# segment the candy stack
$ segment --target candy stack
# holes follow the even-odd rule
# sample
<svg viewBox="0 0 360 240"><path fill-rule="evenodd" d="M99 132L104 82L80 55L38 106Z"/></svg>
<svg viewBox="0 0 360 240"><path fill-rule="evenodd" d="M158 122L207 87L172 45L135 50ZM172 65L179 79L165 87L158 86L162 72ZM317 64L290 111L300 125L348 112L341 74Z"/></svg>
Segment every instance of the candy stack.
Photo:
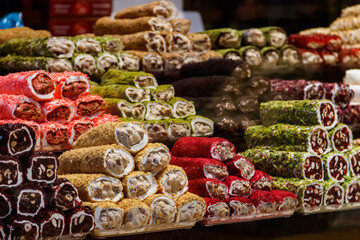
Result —
<svg viewBox="0 0 360 240"><path fill-rule="evenodd" d="M78 196L78 191L70 182L65 179L57 177L58 159L53 153L44 151L34 151L35 145L35 132L30 126L20 123L9 123L0 125L0 164L1 168L0 195L1 214L0 239L55 239L65 236L76 238L82 238L94 230L94 218L93 213L90 208L81 206L81 201Z"/></svg>

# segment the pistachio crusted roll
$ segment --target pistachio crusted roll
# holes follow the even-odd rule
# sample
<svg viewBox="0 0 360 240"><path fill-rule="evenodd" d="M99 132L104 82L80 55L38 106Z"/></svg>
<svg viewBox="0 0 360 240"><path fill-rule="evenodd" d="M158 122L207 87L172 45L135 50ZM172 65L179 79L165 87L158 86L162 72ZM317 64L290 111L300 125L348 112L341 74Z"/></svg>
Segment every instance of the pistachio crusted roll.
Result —
<svg viewBox="0 0 360 240"><path fill-rule="evenodd" d="M198 221L202 220L206 212L206 204L203 198L191 193L186 193L175 199L175 202L177 207L178 213L177 212L176 222L191 222Z"/></svg>
<svg viewBox="0 0 360 240"><path fill-rule="evenodd" d="M341 182L344 181L344 177L348 176L349 174L349 167L348 160L345 155L341 153L331 152L322 157L324 165L325 179L330 179L337 182Z"/></svg>
<svg viewBox="0 0 360 240"><path fill-rule="evenodd" d="M169 103L157 101L152 101L148 102L144 102L146 109L145 119L148 120L156 120L165 119L170 117L173 116L173 109Z"/></svg>
<svg viewBox="0 0 360 240"><path fill-rule="evenodd" d="M105 100L108 106L106 112L107 113L111 114L116 115L123 118L129 118L139 120L144 120L146 109L143 103L130 103L125 100L113 98L105 98Z"/></svg>
<svg viewBox="0 0 360 240"><path fill-rule="evenodd" d="M132 51L126 51L126 53L132 54L140 58L141 66L141 70L147 72L158 75L163 73L164 69L164 63L163 59L160 54L154 52L140 51L130 50Z"/></svg>
<svg viewBox="0 0 360 240"><path fill-rule="evenodd" d="M353 137L352 132L348 126L344 124L337 124L329 133L331 144L335 151L345 152L351 149L352 149L352 147Z"/></svg>
<svg viewBox="0 0 360 240"><path fill-rule="evenodd" d="M239 51L244 62L247 63L252 66L260 66L260 65L262 62L262 57L260 51L254 46L247 46L240 48Z"/></svg>
<svg viewBox="0 0 360 240"><path fill-rule="evenodd" d="M301 60L301 56L299 50L295 47L291 45L285 45L280 49L281 57L281 64L284 65L291 66L300 64Z"/></svg>
<svg viewBox="0 0 360 240"><path fill-rule="evenodd" d="M327 209L335 209L340 207L344 202L344 198L345 192L344 187L340 185L340 183L330 180L323 182L324 191L324 195L323 204Z"/></svg>
<svg viewBox="0 0 360 240"><path fill-rule="evenodd" d="M120 208L124 210L124 214L123 227L125 229L141 229L145 227L149 222L149 221L151 214L151 210L149 206L145 203L137 199L124 199L118 203L119 208Z"/></svg>
<svg viewBox="0 0 360 240"><path fill-rule="evenodd" d="M155 89L151 89L151 94L152 100L157 101L161 101L168 102L173 98L175 94L175 90L173 86L171 85L160 85Z"/></svg>
<svg viewBox="0 0 360 240"><path fill-rule="evenodd" d="M137 88L133 86L129 85L119 85L115 84L113 85L108 85L96 87L92 87L90 93L93 94L99 95L104 98L115 98L124 99L130 102L139 102L150 101L150 90L148 89Z"/></svg>
<svg viewBox="0 0 360 240"><path fill-rule="evenodd" d="M75 148L79 148L95 146L99 146L109 144L119 144L131 153L135 153L139 151L144 148L148 141L148 137L146 131L144 127L141 123L135 122L107 122L91 129L85 133L80 136L77 140L74 145Z"/></svg>
<svg viewBox="0 0 360 240"><path fill-rule="evenodd" d="M211 49L211 41L208 35L207 34L203 34L191 33L186 35L187 37L190 41L190 48L191 52L198 53L196 54L201 54Z"/></svg>
<svg viewBox="0 0 360 240"><path fill-rule="evenodd" d="M173 116L176 118L186 118L186 117L191 115L195 115L196 113L195 107L193 103L182 98L176 97L175 97L171 99L169 103L172 107L174 110Z"/></svg>
<svg viewBox="0 0 360 240"><path fill-rule="evenodd" d="M135 156L135 162L137 170L145 172L149 172L153 174L153 176L154 176L165 168L166 168L170 161L171 156L170 155L169 150L164 144L158 143L149 143L142 151L138 152Z"/></svg>
<svg viewBox="0 0 360 240"><path fill-rule="evenodd" d="M119 180L106 175L100 174L67 174L65 175L60 175L59 178L65 178L68 180L77 188L79 197L82 201L91 202L108 201L113 202L117 202L121 200L124 196L122 191L123 187Z"/></svg>
<svg viewBox="0 0 360 240"><path fill-rule="evenodd" d="M102 49L102 50L104 53L108 53L116 55L119 55L123 49L124 46L123 45L121 41L115 38L110 38L101 36L95 37L95 39L100 42Z"/></svg>
<svg viewBox="0 0 360 240"><path fill-rule="evenodd" d="M356 178L352 178L346 177L345 180L341 185L345 190L345 203L347 203L350 205L360 205L360 183L358 179Z"/></svg>
<svg viewBox="0 0 360 240"><path fill-rule="evenodd" d="M178 197L183 194L187 192L188 188L188 179L185 171L180 167L172 165L168 165L167 167L157 174L156 178L157 178L159 185L159 192L164 194L167 196L174 198Z"/></svg>
<svg viewBox="0 0 360 240"><path fill-rule="evenodd" d="M214 132L214 122L210 119L195 115L191 116L188 116L185 120L189 122L191 127L191 136L197 137L202 136L211 136Z"/></svg>
<svg viewBox="0 0 360 240"><path fill-rule="evenodd" d="M178 32L182 34L187 34L190 30L191 24L191 20L182 18L178 18L176 19L171 19L170 22L172 24L173 30L174 32Z"/></svg>
<svg viewBox="0 0 360 240"><path fill-rule="evenodd" d="M148 197L143 201L150 207L151 211L150 220L149 224L152 225L166 224L174 222L177 214L177 208L175 203L173 199L165 195L161 194L155 194L153 195Z"/></svg>
<svg viewBox="0 0 360 240"><path fill-rule="evenodd" d="M58 172L59 174L80 173L102 173L110 175L118 178L123 177L130 173L135 167L134 160L132 157L121 145L112 145L96 146L92 147L75 149L65 152L59 157L59 167ZM84 158L87 163L83 164L84 162Z"/></svg>
<svg viewBox="0 0 360 240"><path fill-rule="evenodd" d="M360 147L356 146L345 154L348 159L349 163L350 174L352 177L356 177L360 176Z"/></svg>
<svg viewBox="0 0 360 240"><path fill-rule="evenodd" d="M163 60L164 64L164 69L166 74L176 74L181 68L183 64L183 58L180 54L176 53L162 53L161 56Z"/></svg>
<svg viewBox="0 0 360 240"><path fill-rule="evenodd" d="M72 59L73 69L76 71L81 72L91 77L97 77L99 73L98 71L95 57L89 54L75 54Z"/></svg>
<svg viewBox="0 0 360 240"><path fill-rule="evenodd" d="M226 49L217 49L216 52L220 53L223 57L224 59L228 59L236 61L241 61L242 59L240 52L237 49L233 48L228 48Z"/></svg>
<svg viewBox="0 0 360 240"><path fill-rule="evenodd" d="M123 70L132 71L139 71L140 67L140 61L139 57L134 55L123 52L118 55L119 59L122 63L121 69Z"/></svg>
<svg viewBox="0 0 360 240"><path fill-rule="evenodd" d="M280 53L276 48L272 47L265 47L260 50L260 52L262 57L262 61L261 66L267 68L273 68L280 64Z"/></svg>
<svg viewBox="0 0 360 240"><path fill-rule="evenodd" d="M212 198L203 198L206 203L206 213L205 218L215 218L228 217L230 214L230 209L229 207L225 202L218 199Z"/></svg>
<svg viewBox="0 0 360 240"><path fill-rule="evenodd" d="M249 45L261 48L262 46L263 48L266 44L266 39L264 34L260 29L254 28L250 28L252 29L249 29L241 31L240 32L239 34L242 34L243 38L243 41L244 45Z"/></svg>
<svg viewBox="0 0 360 240"><path fill-rule="evenodd" d="M208 30L204 32L203 33L208 35L211 41L211 45L213 49L222 48L239 48L241 44L242 37L237 30L229 28L221 28L219 29L214 29Z"/></svg>
<svg viewBox="0 0 360 240"><path fill-rule="evenodd" d="M285 31L283 28L275 26L272 26L268 27L260 28L260 32L261 30L263 32L266 39L267 45L273 47L277 48L281 48L287 41L287 36Z"/></svg>
<svg viewBox="0 0 360 240"><path fill-rule="evenodd" d="M168 127L166 123L162 120L148 120L143 124L145 124L145 128L148 134L149 142L151 143L162 142L167 140L168 138Z"/></svg>
<svg viewBox="0 0 360 240"><path fill-rule="evenodd" d="M179 54L184 52L188 52L190 49L190 40L184 35L180 33L175 33L177 32L173 33L168 33L165 37L167 48L167 50L171 53L177 53Z"/></svg>
<svg viewBox="0 0 360 240"><path fill-rule="evenodd" d="M143 72L131 72L123 70L119 70L111 69L103 76L101 83L102 86L107 85L119 84L122 85L129 85L134 86L138 88L154 88L154 89L158 86L157 82L155 78L152 74Z"/></svg>
<svg viewBox="0 0 360 240"><path fill-rule="evenodd" d="M170 119L162 120L168 125L167 128L168 136L168 140L173 141L177 140L182 137L190 136L191 134L191 127L189 122L183 119L179 119L169 118Z"/></svg>

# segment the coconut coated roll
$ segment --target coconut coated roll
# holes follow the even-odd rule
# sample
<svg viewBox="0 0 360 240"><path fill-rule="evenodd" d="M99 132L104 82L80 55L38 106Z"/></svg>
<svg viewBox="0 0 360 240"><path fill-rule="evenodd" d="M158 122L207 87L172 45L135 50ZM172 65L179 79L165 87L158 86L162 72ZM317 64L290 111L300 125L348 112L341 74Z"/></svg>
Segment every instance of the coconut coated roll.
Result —
<svg viewBox="0 0 360 240"><path fill-rule="evenodd" d="M139 171L134 171L125 177L122 181L124 188L125 196L129 198L134 198L138 199L143 200L147 197L152 195L157 192L158 188L158 184L156 180L152 175L151 173L146 173Z"/></svg>
<svg viewBox="0 0 360 240"><path fill-rule="evenodd" d="M154 75L150 74L151 73L139 72L132 72L123 70L119 70L111 69L103 76L101 83L102 86L108 85L112 85L116 84L121 85L129 85L134 86L138 88L151 88L155 89L158 85Z"/></svg>
<svg viewBox="0 0 360 240"><path fill-rule="evenodd" d="M116 177L120 178L125 176L131 172L134 168L134 160L130 154L122 147L114 144L115 145L109 145L99 146L84 148L74 149L63 153L59 158L59 167L58 172L59 174L80 173L101 173L110 175Z"/></svg>
<svg viewBox="0 0 360 240"><path fill-rule="evenodd" d="M56 181L57 175L56 173L58 168L58 162L57 158L53 153L45 151L37 151L30 155L26 163L26 177L29 182L38 183L45 183L50 184Z"/></svg>
<svg viewBox="0 0 360 240"><path fill-rule="evenodd" d="M172 23L173 31L176 32L183 34L187 34L190 30L191 24L191 20L182 18L176 18L178 19L174 19L170 20L171 25Z"/></svg>
<svg viewBox="0 0 360 240"><path fill-rule="evenodd" d="M176 218L176 222L191 222L198 221L202 220L205 215L206 211L206 204L203 198L191 193L186 193L175 199L175 202L177 207L178 213Z"/></svg>
<svg viewBox="0 0 360 240"><path fill-rule="evenodd" d="M176 217L177 213L177 208L175 203L173 199L165 195L161 194L154 194L154 195L147 197L144 201L151 209L151 215L149 224L152 225L166 224L170 223L175 222Z"/></svg>
<svg viewBox="0 0 360 240"><path fill-rule="evenodd" d="M118 55L119 59L122 63L121 69L123 70L132 71L139 71L140 67L140 61L139 57L134 55L123 52Z"/></svg>
<svg viewBox="0 0 360 240"><path fill-rule="evenodd" d="M149 172L153 174L154 176L159 172L165 168L169 164L171 156L170 155L169 150L164 144L158 143L150 143L146 145L146 146L142 151L138 152L135 156L135 162L137 170L145 172Z"/></svg>
<svg viewBox="0 0 360 240"><path fill-rule="evenodd" d="M195 53L197 54L201 54L210 50L211 48L211 41L208 35L206 34L191 33L186 35L187 37L190 41L190 51Z"/></svg>
<svg viewBox="0 0 360 240"><path fill-rule="evenodd" d="M185 171L180 167L172 165L168 165L165 169L158 173L156 177L159 183L159 192L164 194L170 197L175 198L187 192L188 188L188 179Z"/></svg>

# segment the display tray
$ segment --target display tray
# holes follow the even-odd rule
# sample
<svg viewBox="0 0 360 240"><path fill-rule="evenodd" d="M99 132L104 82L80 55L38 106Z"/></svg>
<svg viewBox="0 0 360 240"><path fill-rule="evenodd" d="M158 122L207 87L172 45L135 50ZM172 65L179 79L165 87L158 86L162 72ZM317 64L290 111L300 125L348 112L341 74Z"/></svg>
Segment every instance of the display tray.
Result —
<svg viewBox="0 0 360 240"><path fill-rule="evenodd" d="M206 226L210 226L228 224L244 222L255 221L269 219L276 218L289 217L294 214L295 210L296 209L292 210L284 211L274 213L262 214L257 213L246 216L238 217L239 216L233 217L212 218L210 218L206 219L199 222L201 225Z"/></svg>
<svg viewBox="0 0 360 240"><path fill-rule="evenodd" d="M342 211L358 209L360 209L360 203L356 203L354 204L343 204L339 207L336 208L332 207L321 206L319 210L311 211L304 211L304 209L301 209L297 210L297 213L303 215L308 215L312 214L325 213Z"/></svg>
<svg viewBox="0 0 360 240"><path fill-rule="evenodd" d="M196 223L197 222L188 222L184 223L174 223L149 226L142 228L131 230L120 229L103 231L96 229L91 235L92 237L97 239L101 239L109 237L114 237L131 235L142 234L157 232L169 231L173 230L184 229L188 229L193 227Z"/></svg>

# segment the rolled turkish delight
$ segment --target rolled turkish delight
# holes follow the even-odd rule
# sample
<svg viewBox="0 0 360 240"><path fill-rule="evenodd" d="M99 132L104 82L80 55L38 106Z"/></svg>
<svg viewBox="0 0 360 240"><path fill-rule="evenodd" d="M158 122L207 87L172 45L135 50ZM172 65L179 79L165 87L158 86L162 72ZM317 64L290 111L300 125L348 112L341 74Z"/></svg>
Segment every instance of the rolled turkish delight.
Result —
<svg viewBox="0 0 360 240"><path fill-rule="evenodd" d="M220 138L216 137L212 138L200 137L183 137L176 142L171 151L172 155L180 157L198 157L213 158L222 161L226 160L231 159L235 156L235 149L234 145L225 139Z"/></svg>
<svg viewBox="0 0 360 240"><path fill-rule="evenodd" d="M21 188L16 189L16 211L18 215L29 217L34 217L38 214L41 209L45 208L45 194L41 188L34 184L25 184L20 187Z"/></svg>
<svg viewBox="0 0 360 240"><path fill-rule="evenodd" d="M103 51L102 50L101 43L97 40L98 39L79 36L80 37L75 37L72 39L75 44L76 48L75 49L76 52L90 54L96 56Z"/></svg>
<svg viewBox="0 0 360 240"><path fill-rule="evenodd" d="M206 203L206 211L205 218L221 218L228 217L230 214L230 209L228 205L225 202L218 199L212 198L204 198L204 200Z"/></svg>
<svg viewBox="0 0 360 240"><path fill-rule="evenodd" d="M341 184L335 181L329 180L323 182L324 192L323 202L324 206L328 209L335 209L341 207L341 206L344 202L344 198L345 192L344 187L340 185Z"/></svg>
<svg viewBox="0 0 360 240"><path fill-rule="evenodd" d="M44 118L43 114L40 107L39 103L23 95L12 95L0 94L0 107L1 111L0 116L1 119L20 119L38 122L42 122Z"/></svg>
<svg viewBox="0 0 360 240"><path fill-rule="evenodd" d="M59 174L80 173L101 173L110 175L116 177L120 178L125 176L131 172L135 168L134 160L130 154L122 147L114 144L114 145L95 146L93 147L75 149L65 152L59 157L59 167L58 172ZM86 158L87 164L83 164Z"/></svg>
<svg viewBox="0 0 360 240"><path fill-rule="evenodd" d="M295 210L299 203L299 202L296 195L294 193L287 191L277 190L273 190L269 193L274 196L277 202L280 204L277 209L280 211Z"/></svg>
<svg viewBox="0 0 360 240"><path fill-rule="evenodd" d="M340 64L345 67L348 68L354 68L357 66L358 66L360 60L359 55L360 49L351 47L352 48L344 48L340 50Z"/></svg>
<svg viewBox="0 0 360 240"><path fill-rule="evenodd" d="M227 203L230 208L231 212L230 216L233 217L240 217L247 216L255 212L256 209L254 204L250 199L243 197L231 197L225 200L226 204Z"/></svg>
<svg viewBox="0 0 360 240"><path fill-rule="evenodd" d="M95 126L94 123L89 120L74 120L69 123L68 124L68 128L69 144L72 146L79 136Z"/></svg>
<svg viewBox="0 0 360 240"><path fill-rule="evenodd" d="M115 84L124 85L130 85L135 86L138 88L154 88L154 89L158 86L156 80L153 75L148 73L142 72L131 72L123 70L119 70L111 69L103 76L101 83L101 85L111 85Z"/></svg>
<svg viewBox="0 0 360 240"><path fill-rule="evenodd" d="M78 192L75 186L70 182L66 179L62 178L59 178L51 187L51 194L50 198L51 204L54 208L63 211L67 211L75 208L80 206L82 202L78 195Z"/></svg>
<svg viewBox="0 0 360 240"><path fill-rule="evenodd" d="M225 180L228 177L229 173L225 164L217 160L209 158L199 158L181 157L171 156L170 164L178 166L183 168L187 175L188 179L193 180L191 179L208 178L212 178L217 179L221 181Z"/></svg>
<svg viewBox="0 0 360 240"><path fill-rule="evenodd" d="M267 191L271 191L272 189L272 182L273 180L268 174L264 172L259 170L255 170L254 176L250 179L251 188L255 190Z"/></svg>
<svg viewBox="0 0 360 240"><path fill-rule="evenodd" d="M55 82L49 74L44 71L40 70L41 71L32 71L24 72L9 74L5 76L0 77L0 94L18 95L22 94L28 97L38 101L46 101L54 99L55 89Z"/></svg>
<svg viewBox="0 0 360 240"><path fill-rule="evenodd" d="M188 188L188 179L185 171L180 167L172 165L169 165L156 175L156 178L159 184L159 192L164 194L167 196L174 198L178 197L183 194L187 192Z"/></svg>
<svg viewBox="0 0 360 240"><path fill-rule="evenodd" d="M351 178L347 177L343 183L341 183L341 186L344 188L345 192L345 203L349 204L351 206L356 205L360 205L360 184L358 179L356 178Z"/></svg>
<svg viewBox="0 0 360 240"><path fill-rule="evenodd" d="M155 101L152 101L148 102L144 102L144 104L146 108L145 119L148 120L156 120L165 119L173 116L173 113L174 111L170 104L165 102Z"/></svg>
<svg viewBox="0 0 360 240"><path fill-rule="evenodd" d="M143 17L131 19L112 19L109 17L101 17L96 22L94 31L95 35L100 36L107 34L115 34L122 35L129 34L146 31L150 31L162 34L167 34L173 31L172 25L166 21L162 19L154 17Z"/></svg>
<svg viewBox="0 0 360 240"><path fill-rule="evenodd" d="M9 239L24 239L35 240L40 239L40 231L39 226L35 221L31 220L24 220L20 219L18 220L14 220L9 226Z"/></svg>
<svg viewBox="0 0 360 240"><path fill-rule="evenodd" d="M75 186L78 191L78 196L82 201L91 202L108 201L113 202L117 202L121 200L124 196L122 191L123 187L119 180L109 176L101 174L68 174L64 175L59 175L60 178L65 178L71 182Z"/></svg>
<svg viewBox="0 0 360 240"><path fill-rule="evenodd" d="M40 124L41 149L44 150L62 150L68 146L69 142L68 126L57 123L49 122L47 123Z"/></svg>
<svg viewBox="0 0 360 240"><path fill-rule="evenodd" d="M247 88L247 90L250 96L256 97L261 99L263 97L269 92L271 87L270 84L269 80L265 77L259 76L253 76L248 83Z"/></svg>
<svg viewBox="0 0 360 240"><path fill-rule="evenodd" d="M81 97L80 97L75 101L74 106L76 107L76 111L75 116L82 118L89 118L91 119L99 116L105 112L107 106L106 105L106 101L101 97L97 95L86 95Z"/></svg>
<svg viewBox="0 0 360 240"><path fill-rule="evenodd" d="M359 16L360 14L360 6L358 3L357 5L353 5L342 9L341 12L341 16L339 17L343 18L352 16L356 17L354 16Z"/></svg>
<svg viewBox="0 0 360 240"><path fill-rule="evenodd" d="M169 21L172 25L174 33L175 32L177 32L183 34L187 34L190 30L191 24L191 20L182 18L175 18L177 19L172 19Z"/></svg>
<svg viewBox="0 0 360 240"><path fill-rule="evenodd" d="M140 67L140 61L139 57L134 55L123 52L122 52L117 56L119 57L119 61L123 62L122 63L121 69L123 70L132 71L139 71Z"/></svg>
<svg viewBox="0 0 360 240"><path fill-rule="evenodd" d="M258 170L261 170L273 176L292 178L292 177L304 179L312 179L320 181L324 180L324 176L323 163L321 157L310 153L304 152L294 152L280 151L268 149L263 149L249 149L244 153L244 157L250 160Z"/></svg>
<svg viewBox="0 0 360 240"><path fill-rule="evenodd" d="M210 119L195 115L191 116L189 116L185 119L190 123L191 129L191 136L197 137L204 136L209 136L213 134L214 132L214 122Z"/></svg>
<svg viewBox="0 0 360 240"><path fill-rule="evenodd" d="M260 110L260 118L264 125L268 126L279 123L283 123L297 125L304 125L308 126L313 125L320 125L327 129L332 129L336 125L338 120L336 108L331 101L323 100L296 100L292 101L272 101L265 103L261 103Z"/></svg>
<svg viewBox="0 0 360 240"><path fill-rule="evenodd" d="M26 177L29 182L38 183L44 183L49 184L54 183L57 177L56 173L58 168L58 162L57 158L53 153L45 151L37 151L30 155L26 162Z"/></svg>
<svg viewBox="0 0 360 240"><path fill-rule="evenodd" d="M184 52L188 52L190 49L190 40L184 35L183 34L174 32L175 33L168 33L165 38L168 52L172 53L176 53L180 54Z"/></svg>
<svg viewBox="0 0 360 240"><path fill-rule="evenodd" d="M151 96L154 101L163 101L168 102L173 98L175 94L175 90L173 86L171 85L160 85L155 89L151 89Z"/></svg>
<svg viewBox="0 0 360 240"><path fill-rule="evenodd" d="M172 74L176 75L179 71L181 68L183 64L183 58L180 54L171 52L169 53L161 53L162 60L163 58L165 74L173 75Z"/></svg>
<svg viewBox="0 0 360 240"><path fill-rule="evenodd" d="M344 124L337 124L329 133L331 144L332 146L335 151L345 152L351 149L352 149L352 145L353 137L352 132L348 126Z"/></svg>
<svg viewBox="0 0 360 240"><path fill-rule="evenodd" d="M214 29L208 30L204 32L203 33L208 35L211 41L211 44L213 49L222 48L239 48L241 44L242 36L237 30L229 28L221 28L219 29Z"/></svg>
<svg viewBox="0 0 360 240"><path fill-rule="evenodd" d="M265 46L267 41L265 37L265 35L260 29L254 28L253 28L241 31L238 32L243 36L243 45L248 45L255 46L260 48Z"/></svg>
<svg viewBox="0 0 360 240"><path fill-rule="evenodd" d="M360 24L360 16L350 16L352 15L345 17L341 17L334 20L330 25L330 29L333 30L340 30L355 29L359 28Z"/></svg>
<svg viewBox="0 0 360 240"><path fill-rule="evenodd" d="M191 33L186 35L187 37L190 41L190 51L199 54L201 54L210 50L211 48L211 41L208 35L206 34Z"/></svg>
<svg viewBox="0 0 360 240"><path fill-rule="evenodd" d="M32 153L34 149L36 142L35 137L35 133L32 127L28 125L21 123L9 123L0 125L0 154L19 158L26 157Z"/></svg>
<svg viewBox="0 0 360 240"><path fill-rule="evenodd" d="M261 66L265 68L273 68L280 64L280 53L276 48L272 47L265 47L261 49L260 54L261 52L262 59Z"/></svg>
<svg viewBox="0 0 360 240"><path fill-rule="evenodd" d="M218 118L212 120L214 120L214 134L226 137L232 137L236 136L239 129L239 124L233 118L229 117L216 117Z"/></svg>
<svg viewBox="0 0 360 240"><path fill-rule="evenodd" d="M49 210L45 210L40 213L41 215L42 221L41 219L39 223L40 231L40 235L39 239L49 240L52 239L56 239L60 238L63 234L65 229L65 216L61 213L56 212Z"/></svg>
<svg viewBox="0 0 360 240"><path fill-rule="evenodd" d="M224 182L228 188L229 190L229 195L232 197L238 197L236 196L243 197L249 197L251 194L251 188L250 183L247 179L241 178L234 176L228 176Z"/></svg>
<svg viewBox="0 0 360 240"><path fill-rule="evenodd" d="M186 64L200 62L202 60L198 54L194 52L187 52L182 54L181 54L183 58L183 64Z"/></svg>
<svg viewBox="0 0 360 240"><path fill-rule="evenodd" d="M124 214L123 227L125 229L143 229L149 222L151 214L151 210L149 206L145 203L137 199L125 199L118 203L119 207L124 210Z"/></svg>
<svg viewBox="0 0 360 240"><path fill-rule="evenodd" d="M168 132L167 137L168 135L168 140L173 141L177 140L182 137L186 137L191 135L191 128L190 124L187 120L181 119L176 119L170 118L163 121L167 124L167 130Z"/></svg>
<svg viewBox="0 0 360 240"><path fill-rule="evenodd" d="M111 202L105 201L107 202L98 202L94 203L88 202L84 202L82 206L89 207L91 208L94 213L95 225L95 232L99 231L118 230L121 229L124 217L124 210L118 206L118 204Z"/></svg>
<svg viewBox="0 0 360 240"><path fill-rule="evenodd" d="M244 157L239 155L235 155L233 159L226 162L226 165L229 171L230 175L231 175L247 179L248 180L249 180L254 176L255 172L255 168L253 164L247 159Z"/></svg>
<svg viewBox="0 0 360 240"><path fill-rule="evenodd" d="M267 213L275 213L280 204L278 200L279 199L276 199L274 195L267 191L255 190L255 192L254 190L249 198L252 202L256 208L257 212L260 213L266 214Z"/></svg>
<svg viewBox="0 0 360 240"><path fill-rule="evenodd" d="M124 99L130 102L139 102L150 101L150 91L149 89L145 89L139 88L129 85L117 85L113 84L115 85L108 85L96 87L92 87L90 93L98 95L104 98L113 98Z"/></svg>
<svg viewBox="0 0 360 240"><path fill-rule="evenodd" d="M141 69L143 71L154 74L159 75L161 75L164 71L164 63L163 59L160 54L153 52L139 51L131 50L125 52L136 56L140 59ZM157 85L153 87L157 87Z"/></svg>
<svg viewBox="0 0 360 240"><path fill-rule="evenodd" d="M132 153L136 153L144 148L148 141L148 137L146 131L144 127L141 123L135 122L108 122L93 128L88 131L80 136L77 140L74 145L75 148L82 148L86 147L99 146L109 144L119 144L127 150Z"/></svg>
<svg viewBox="0 0 360 240"><path fill-rule="evenodd" d="M169 1L156 1L145 4L132 6L124 9L116 13L115 18L116 19L128 19L126 18L132 19L147 16L155 16L162 19L166 20L170 20L177 17L177 10L176 5Z"/></svg>
<svg viewBox="0 0 360 240"><path fill-rule="evenodd" d="M193 103L182 98L176 97L175 97L171 99L169 103L172 107L174 111L173 116L176 118L185 118L191 115L195 115L196 113L195 107Z"/></svg>
<svg viewBox="0 0 360 240"><path fill-rule="evenodd" d="M89 54L76 54L72 59L73 69L76 71L81 72L85 74L90 77L96 78L97 77L99 73L98 71L95 57Z"/></svg>
<svg viewBox="0 0 360 240"><path fill-rule="evenodd" d="M175 201L177 208L178 214L177 212L176 222L191 222L198 221L202 220L206 212L206 204L203 198L191 193L186 193L175 199Z"/></svg>
<svg viewBox="0 0 360 240"><path fill-rule="evenodd" d="M331 147L331 143L329 137L329 135L325 128L318 126L301 126L282 124L277 124L267 127L261 126L257 126L249 127L245 132L245 138L248 148L255 148L261 146L275 147L279 150L294 151L300 151L313 153L319 155L323 155L330 151ZM340 133L336 134L339 135Z"/></svg>
<svg viewBox="0 0 360 240"><path fill-rule="evenodd" d="M122 51L124 46L120 40L114 38L100 37L95 37L96 40L101 43L102 50L104 53L108 53L112 54L117 55L121 54L121 50Z"/></svg>
<svg viewBox="0 0 360 240"><path fill-rule="evenodd" d="M168 138L168 127L166 123L164 121L160 120L153 120L149 121L146 121L145 126L146 132L147 130L148 138L150 143L163 142L167 140ZM190 133L190 126L188 125L187 124L189 131Z"/></svg>
<svg viewBox="0 0 360 240"><path fill-rule="evenodd" d="M326 179L330 179L337 182L341 182L345 180L344 177L348 176L349 174L349 165L348 160L344 154L335 152L330 152L322 157L324 165L324 169L325 177Z"/></svg>
<svg viewBox="0 0 360 240"><path fill-rule="evenodd" d="M298 48L299 51L301 55L302 66L303 65L306 67L312 67L323 64L323 59L322 59L320 54L318 51L309 49L302 49Z"/></svg>
<svg viewBox="0 0 360 240"><path fill-rule="evenodd" d="M65 72L63 73L55 73L51 74L51 76L54 80L56 84L56 93L55 93L58 98L75 99L81 96L88 94L90 89L90 82L88 78L85 74L78 72Z"/></svg>
<svg viewBox="0 0 360 240"><path fill-rule="evenodd" d="M335 51L340 49L342 44L342 41L340 37L336 35L326 34L316 33L312 33L314 34L308 34L304 35L298 34L291 34L288 39L289 43L299 48L312 49L320 49L325 48L331 51Z"/></svg>
<svg viewBox="0 0 360 240"><path fill-rule="evenodd" d="M236 61L241 61L242 59L240 52L237 49L233 48L228 48L226 49L217 49L216 52L220 53L223 57L224 59L228 59Z"/></svg>
<svg viewBox="0 0 360 240"><path fill-rule="evenodd" d="M262 62L262 57L260 51L254 46L247 46L240 48L239 51L242 57L243 61L251 66L255 67L260 65Z"/></svg>
<svg viewBox="0 0 360 240"><path fill-rule="evenodd" d="M269 27L265 27L258 29L262 32L263 32L266 39L266 41L267 45L272 47L279 48L286 44L287 40L287 36L285 31L283 28L275 26L271 26Z"/></svg>
<svg viewBox="0 0 360 240"><path fill-rule="evenodd" d="M142 151L138 152L135 156L135 162L137 170L145 172L149 172L153 174L154 177L156 175L165 168L169 164L171 156L170 155L169 150L164 144L158 143L149 143Z"/></svg>
<svg viewBox="0 0 360 240"><path fill-rule="evenodd" d="M161 194L154 194L154 195L147 197L144 201L151 209L151 215L149 225L153 225L166 224L170 223L175 222L176 217L177 213L177 208L175 203L173 199L165 195Z"/></svg>
<svg viewBox="0 0 360 240"><path fill-rule="evenodd" d="M200 56L202 60L202 61L206 61L210 59L221 59L223 58L221 54L216 51L212 50L205 52L200 55Z"/></svg>
<svg viewBox="0 0 360 240"><path fill-rule="evenodd" d="M122 62L120 62L120 60L117 56L107 53L102 53L98 55L96 60L96 64L99 74L102 75L110 69L117 69L121 68Z"/></svg>
<svg viewBox="0 0 360 240"><path fill-rule="evenodd" d="M325 65L326 64L331 66L335 66L338 65L339 61L339 53L334 51L322 50L321 52L320 50L320 55Z"/></svg>
<svg viewBox="0 0 360 240"><path fill-rule="evenodd" d="M130 103L125 100L118 99L114 98L105 98L108 108L107 106L106 112L124 118L129 118L139 120L144 120L146 109L143 103Z"/></svg>
<svg viewBox="0 0 360 240"><path fill-rule="evenodd" d="M94 230L95 226L95 221L93 213L91 209L87 207L80 207L73 210L72 210L66 214L66 232L74 238L80 238L84 237L89 234Z"/></svg>
<svg viewBox="0 0 360 240"><path fill-rule="evenodd" d="M297 65L301 63L301 55L298 49L295 47L291 45L285 45L280 49L281 57L281 63L282 65L291 66Z"/></svg>
<svg viewBox="0 0 360 240"><path fill-rule="evenodd" d="M50 122L67 123L72 120L75 114L75 109L72 102L68 100L62 99L56 99L51 101L45 102L42 105L42 110L44 114L45 119L45 122Z"/></svg>
<svg viewBox="0 0 360 240"><path fill-rule="evenodd" d="M158 191L158 184L156 180L152 175L151 173L146 173L139 171L135 171L125 176L125 177L122 181L124 188L124 192L126 197L130 198L134 198L142 200L151 195L152 195Z"/></svg>
<svg viewBox="0 0 360 240"><path fill-rule="evenodd" d="M347 107L354 97L355 93L354 90L349 87L350 86L345 84L338 82L340 83L324 83L324 86L326 90L326 98L332 100L335 104L337 106L341 108L343 108Z"/></svg>
<svg viewBox="0 0 360 240"><path fill-rule="evenodd" d="M202 179L197 179L189 180L189 192L196 194L202 197L206 197L215 198L222 200L224 200L229 197L229 191L227 185L220 181L220 180L208 178L200 178Z"/></svg>
<svg viewBox="0 0 360 240"><path fill-rule="evenodd" d="M356 177L360 176L360 148L357 146L346 153L346 157L348 158L349 164L350 176L355 177Z"/></svg>

